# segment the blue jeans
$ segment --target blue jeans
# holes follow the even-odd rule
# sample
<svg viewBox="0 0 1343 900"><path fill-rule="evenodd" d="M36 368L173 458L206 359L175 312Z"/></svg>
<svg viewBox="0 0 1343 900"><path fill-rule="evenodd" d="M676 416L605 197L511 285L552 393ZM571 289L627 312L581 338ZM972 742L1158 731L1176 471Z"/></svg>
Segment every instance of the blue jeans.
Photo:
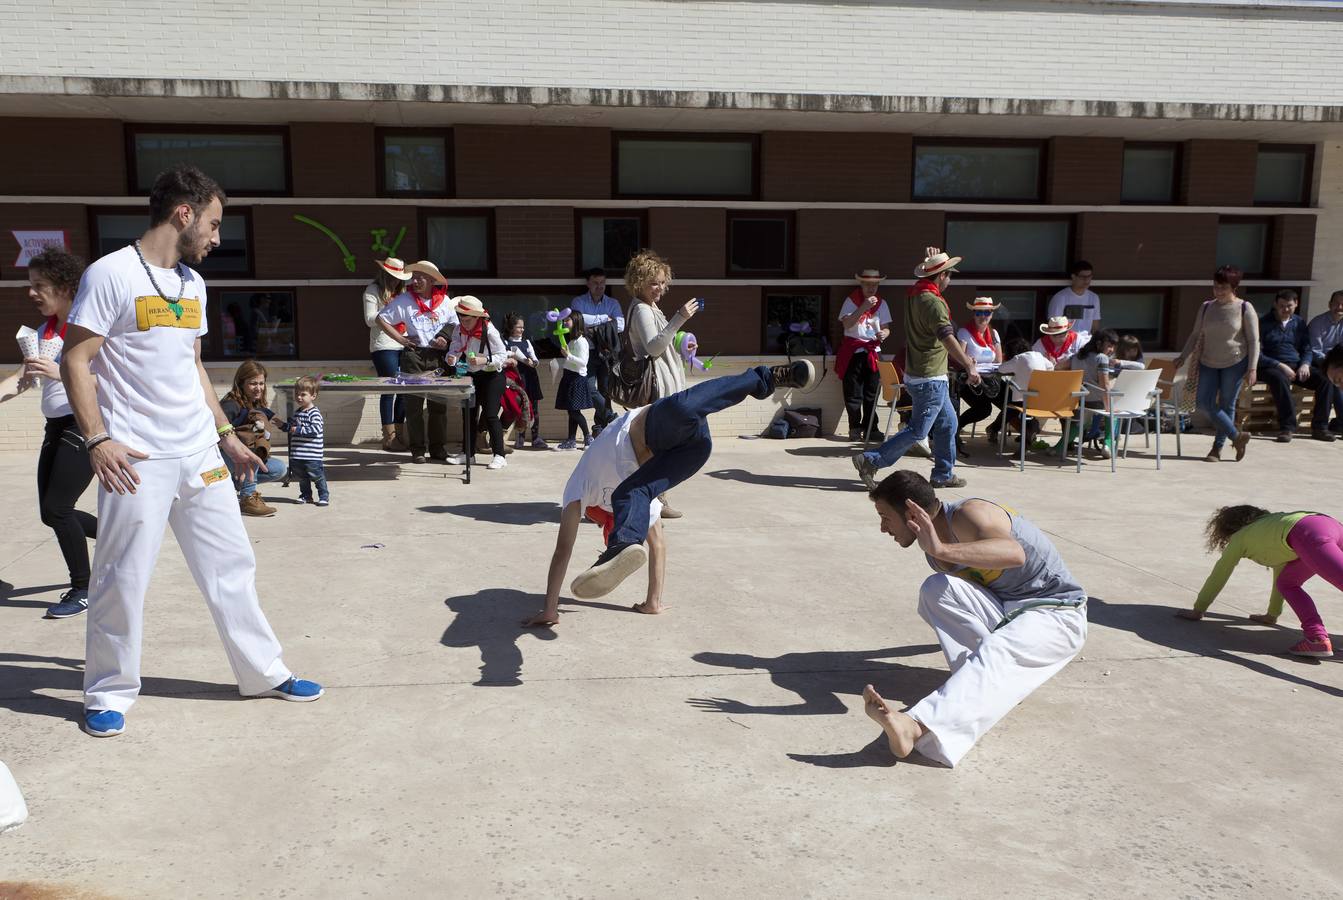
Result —
<svg viewBox="0 0 1343 900"><path fill-rule="evenodd" d="M233 476L235 485L238 489L240 500L255 494L258 484L275 481L283 478L286 472L286 465L274 456L270 456L266 463L264 468L256 470L252 476L243 482L239 480L236 466L226 454L224 458L227 467Z"/></svg>
<svg viewBox="0 0 1343 900"><path fill-rule="evenodd" d="M380 396L380 419L382 425L400 424L405 422L404 396L400 395L387 394ZM400 351L389 349L372 352L371 357L377 375L384 377L394 376L399 369Z"/></svg>
<svg viewBox="0 0 1343 900"><path fill-rule="evenodd" d="M312 501L312 486L315 481L318 499L324 501L329 500L329 493L324 471L324 463L319 460L301 460L291 459L289 467L293 477L297 478L299 482L299 495L302 500Z"/></svg>
<svg viewBox="0 0 1343 900"><path fill-rule="evenodd" d="M1239 391L1248 367L1248 358L1225 368L1217 369L1200 364L1196 400L1196 406L1211 418L1216 429L1213 448L1220 450L1228 439L1236 439L1238 432L1233 421Z"/></svg>
<svg viewBox="0 0 1343 900"><path fill-rule="evenodd" d="M650 504L652 500L694 475L709 460L712 444L706 416L742 402L748 396L764 399L774 392L774 381L768 367L758 366L741 374L710 379L668 397L655 401L644 413L645 442L653 456L619 485L612 494L613 526L607 547L643 543L650 527ZM598 440L609 440L605 432Z"/></svg>
<svg viewBox="0 0 1343 900"><path fill-rule="evenodd" d="M931 436L931 449L935 460L931 480L936 484L952 478L955 460L955 436L957 424L957 412L950 398L948 381L935 380L904 386L912 401L911 417L907 426L888 439L874 451L869 451L863 455L878 468L888 467L896 462L917 442Z"/></svg>

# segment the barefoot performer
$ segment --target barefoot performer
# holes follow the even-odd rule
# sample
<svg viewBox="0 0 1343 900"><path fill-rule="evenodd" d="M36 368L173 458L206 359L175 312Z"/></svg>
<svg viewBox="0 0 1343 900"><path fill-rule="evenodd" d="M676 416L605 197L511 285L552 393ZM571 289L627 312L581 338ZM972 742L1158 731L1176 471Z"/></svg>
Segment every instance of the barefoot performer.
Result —
<svg viewBox="0 0 1343 900"><path fill-rule="evenodd" d="M1085 594L1066 567L1052 543L1032 523L1004 507L980 498L941 503L926 478L904 469L886 478L870 494L881 520L881 530L905 548L917 542L936 574L923 581L918 612L936 633L952 673L944 685L905 712L893 711L870 683L864 691L866 713L883 727L893 753L902 759L917 749L923 756L953 767L1002 716L1057 672L1081 650L1086 634Z"/></svg>
<svg viewBox="0 0 1343 900"><path fill-rule="evenodd" d="M747 396L765 399L778 388L804 388L815 380L814 366L805 360L774 367L758 366L743 373L706 380L645 407L630 410L612 421L585 451L564 488L560 529L549 569L545 609L523 623L527 627L551 627L557 624L560 592L582 516L602 524L606 548L593 566L575 578L570 588L575 598L590 599L607 595L645 563L650 561L648 592L645 601L632 607L640 613L655 614L662 612L661 596L667 549L659 521L660 495L694 475L709 460L712 444L706 416L742 402Z"/></svg>

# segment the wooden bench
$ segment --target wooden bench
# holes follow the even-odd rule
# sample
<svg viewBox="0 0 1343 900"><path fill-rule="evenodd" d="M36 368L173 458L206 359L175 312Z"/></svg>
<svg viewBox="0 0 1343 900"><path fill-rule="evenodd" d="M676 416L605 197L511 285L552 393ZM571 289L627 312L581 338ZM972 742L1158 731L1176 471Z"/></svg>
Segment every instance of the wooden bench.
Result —
<svg viewBox="0 0 1343 900"><path fill-rule="evenodd" d="M1261 382L1248 390L1242 389L1237 401L1236 422L1238 430L1247 430L1253 433L1277 433L1279 426L1276 406L1271 393L1265 383ZM1291 390L1297 412L1297 430L1308 430L1315 392L1293 384Z"/></svg>

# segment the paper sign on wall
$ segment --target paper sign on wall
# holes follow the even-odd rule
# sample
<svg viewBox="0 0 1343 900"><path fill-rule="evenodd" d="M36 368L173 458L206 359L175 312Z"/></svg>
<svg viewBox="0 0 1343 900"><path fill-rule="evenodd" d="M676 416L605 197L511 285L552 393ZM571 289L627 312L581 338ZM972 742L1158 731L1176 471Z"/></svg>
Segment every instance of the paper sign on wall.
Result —
<svg viewBox="0 0 1343 900"><path fill-rule="evenodd" d="M14 264L15 267L27 267L31 259L48 249L67 249L66 234L64 230L36 230L30 231L13 230L12 234L20 246L20 253Z"/></svg>

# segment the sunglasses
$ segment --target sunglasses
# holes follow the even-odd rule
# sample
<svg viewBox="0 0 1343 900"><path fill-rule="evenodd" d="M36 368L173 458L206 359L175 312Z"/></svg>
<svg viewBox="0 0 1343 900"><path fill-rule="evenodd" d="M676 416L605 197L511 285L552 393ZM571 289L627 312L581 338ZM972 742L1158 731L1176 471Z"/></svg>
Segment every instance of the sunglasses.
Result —
<svg viewBox="0 0 1343 900"><path fill-rule="evenodd" d="M988 317L992 315L992 311L981 310L979 311L974 311L974 316L979 317Z"/></svg>

